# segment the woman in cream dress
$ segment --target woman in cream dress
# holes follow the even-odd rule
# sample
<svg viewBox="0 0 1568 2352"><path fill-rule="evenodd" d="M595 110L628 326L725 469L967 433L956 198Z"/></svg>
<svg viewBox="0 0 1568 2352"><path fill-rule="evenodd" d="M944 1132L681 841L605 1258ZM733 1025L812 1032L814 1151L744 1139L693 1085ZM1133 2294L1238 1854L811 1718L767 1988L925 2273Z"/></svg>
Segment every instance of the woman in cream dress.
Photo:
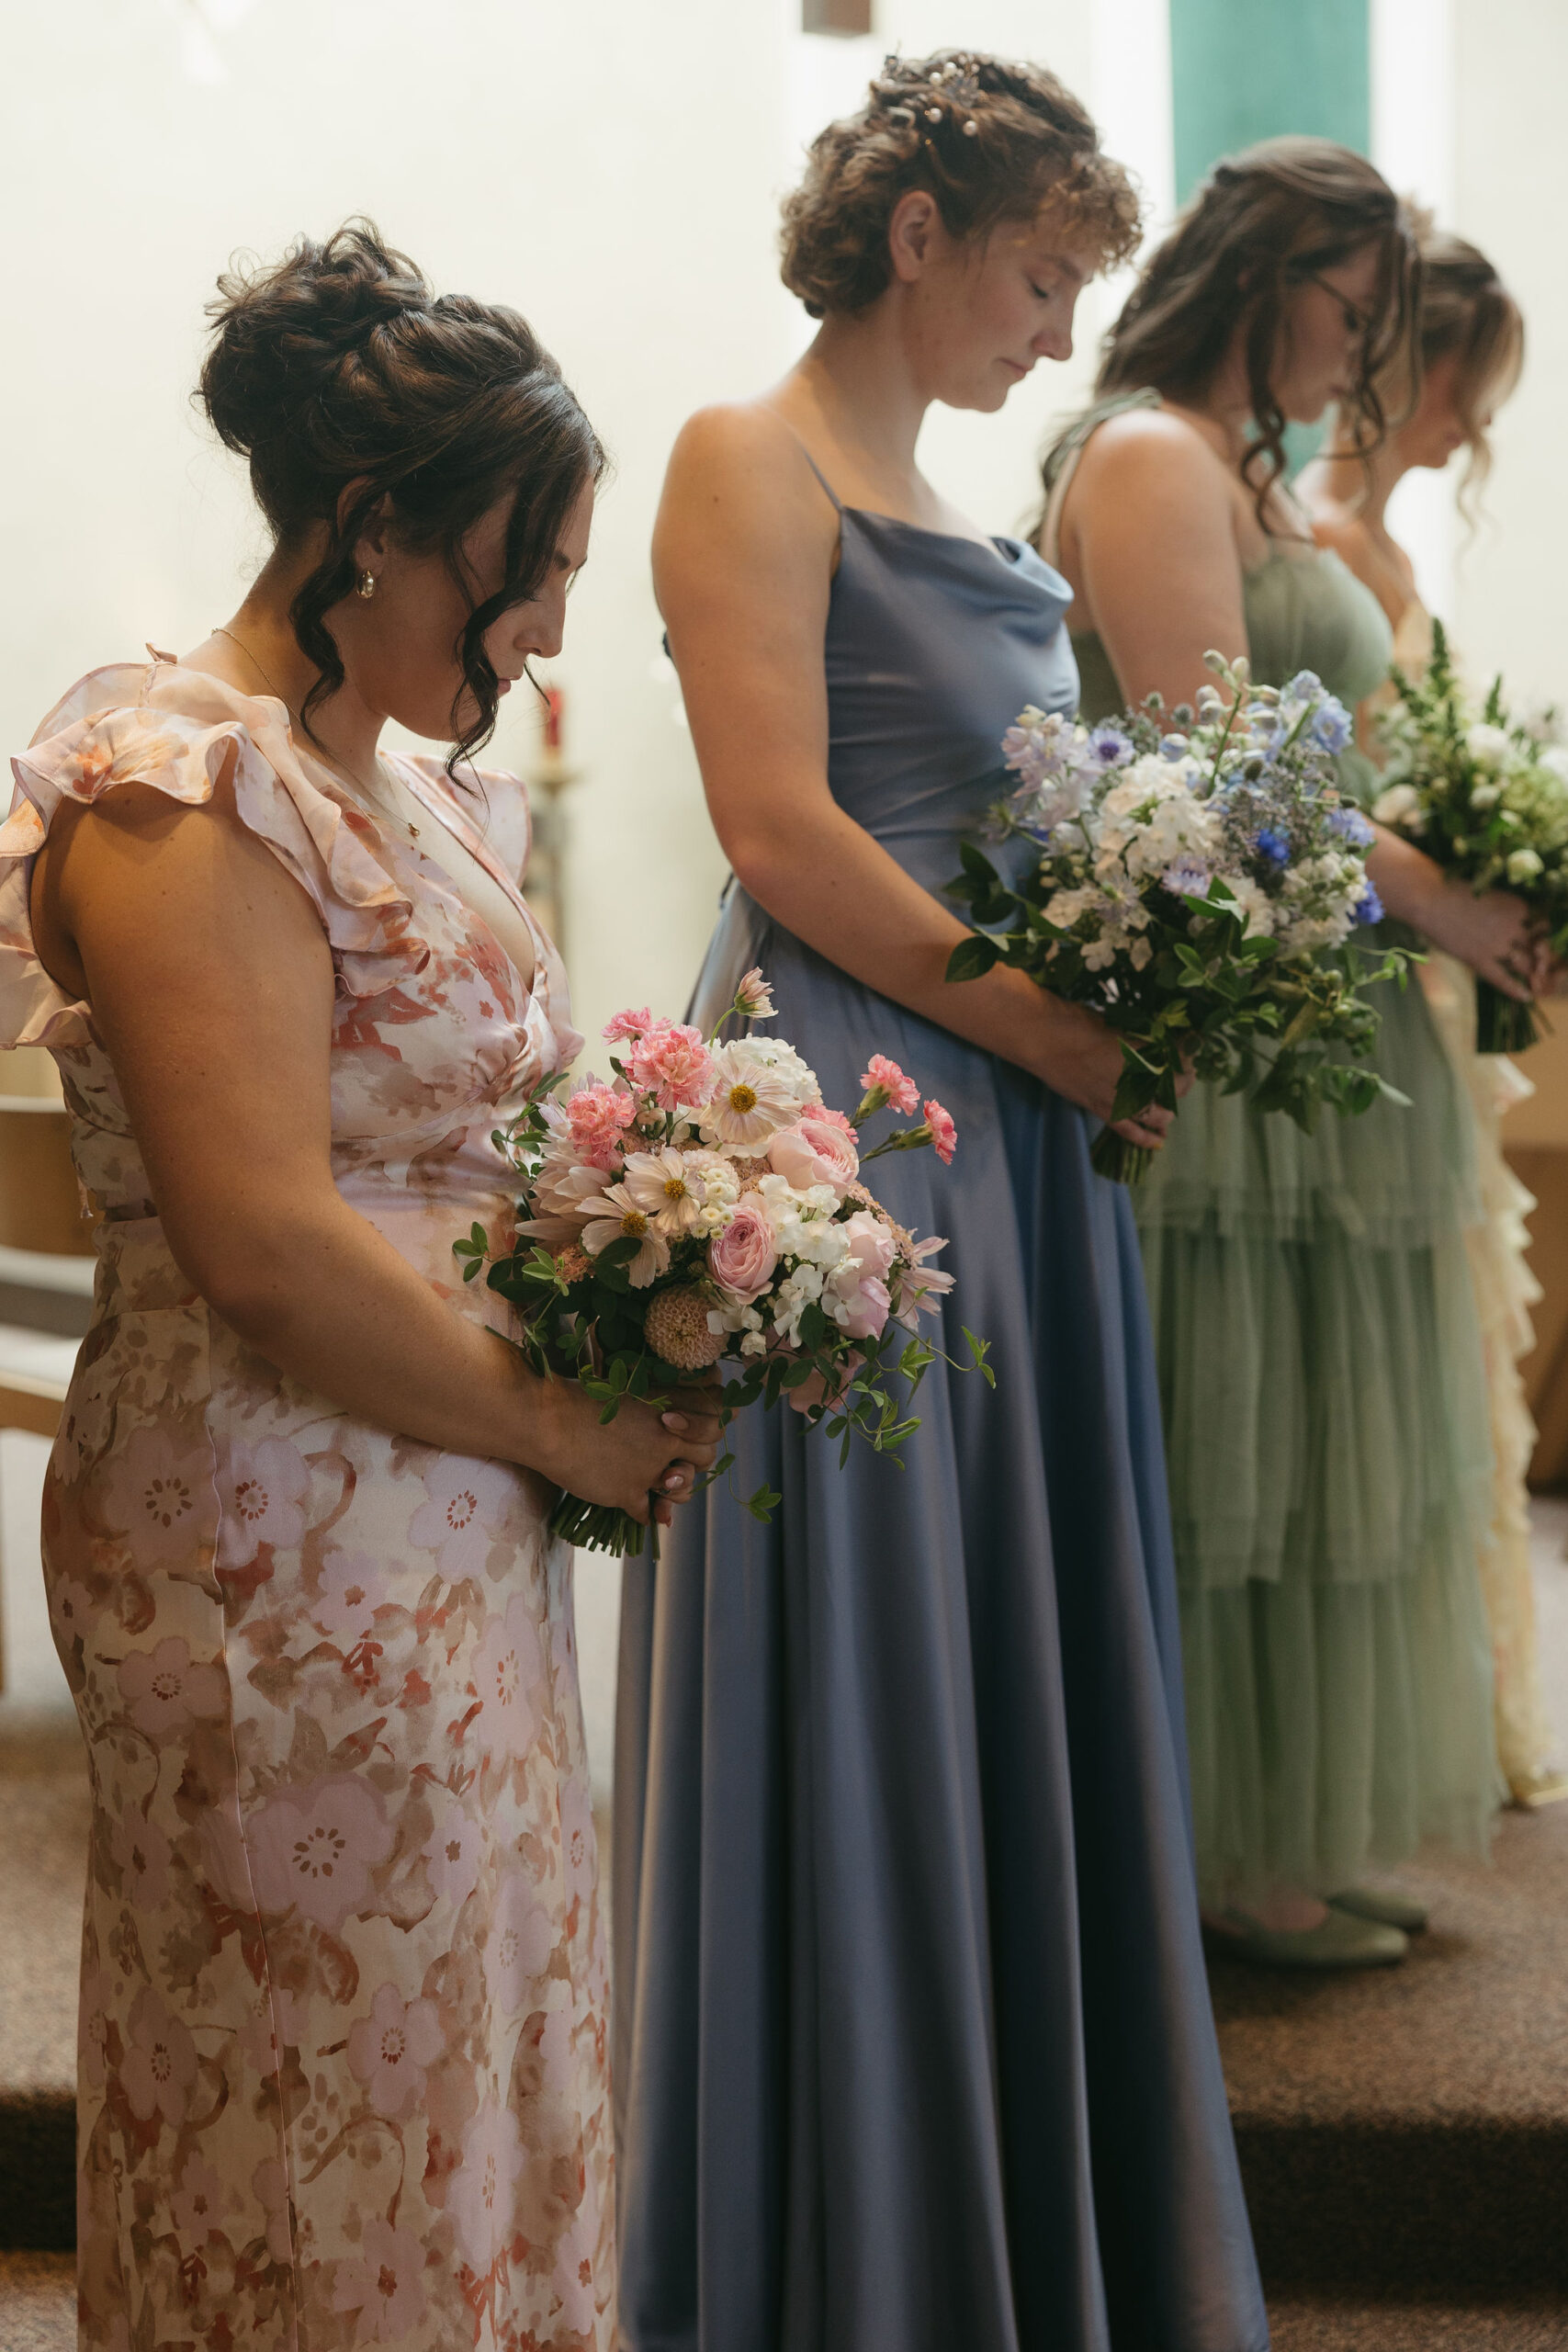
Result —
<svg viewBox="0 0 1568 2352"><path fill-rule="evenodd" d="M1553 1765L1539 1668L1525 1478L1535 1438L1517 1365L1533 1342L1529 1311L1540 1293L1525 1260L1527 1216L1535 1204L1502 1157L1501 1115L1530 1091L1529 1081L1506 1057L1476 1054L1474 975L1454 957L1434 951L1420 971L1428 1003L1474 1112L1481 1220L1467 1227L1466 1237L1484 1350L1495 1460L1491 1514L1479 1555L1495 1665L1495 1713L1499 1758L1515 1803L1530 1806L1568 1795L1568 1781ZM1489 260L1464 239L1435 230L1428 218L1417 225L1424 270L1421 322L1422 388L1416 409L1367 461L1331 453L1309 464L1297 485L1319 537L1377 597L1393 628L1394 662L1408 673L1424 670L1431 650L1431 618L1420 599L1410 558L1387 528L1386 505L1397 483L1414 468L1443 469L1461 447L1470 453L1462 504L1490 468L1487 425L1517 383L1523 358L1524 321ZM1362 707L1361 730L1372 750L1371 723L1392 691L1384 688Z"/></svg>

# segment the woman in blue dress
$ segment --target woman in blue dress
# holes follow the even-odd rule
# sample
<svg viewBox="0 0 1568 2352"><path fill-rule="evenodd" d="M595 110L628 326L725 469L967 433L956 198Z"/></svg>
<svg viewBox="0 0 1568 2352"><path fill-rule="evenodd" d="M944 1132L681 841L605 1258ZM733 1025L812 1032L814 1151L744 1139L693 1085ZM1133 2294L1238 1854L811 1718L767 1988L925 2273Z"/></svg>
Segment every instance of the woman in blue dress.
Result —
<svg viewBox="0 0 1568 2352"><path fill-rule="evenodd" d="M877 1189L897 1217L950 1240L949 1351L964 1323L992 1339L998 1390L936 1367L903 1466L863 1452L846 1467L785 1412L736 1425L737 1491L783 1494L769 1527L718 1487L656 1564L628 1561L623 1611L614 1885L623 2332L634 2352L1259 2352L1268 2340L1202 1973L1188 1822L1178 1633L1160 1434L1137 1250L1123 1193L1090 1172L1091 1116L1109 1112L1120 1051L1098 1022L1005 971L954 988L942 976L962 926L939 894L996 788L999 737L1023 704L1077 707L1063 582L1030 548L983 535L919 477L914 443L929 402L994 412L1039 359L1067 357L1077 291L1135 242L1136 202L1078 104L1043 70L950 54L887 65L860 115L826 130L785 212L784 277L824 324L801 365L763 398L694 417L674 452L654 545L656 579L716 828L736 872L698 989L695 1018L716 1017L746 967L763 967L786 1037L818 1070L829 1102L852 1102L872 1054L887 1053L954 1114L961 1155L951 1177L927 1154L881 1163Z"/></svg>

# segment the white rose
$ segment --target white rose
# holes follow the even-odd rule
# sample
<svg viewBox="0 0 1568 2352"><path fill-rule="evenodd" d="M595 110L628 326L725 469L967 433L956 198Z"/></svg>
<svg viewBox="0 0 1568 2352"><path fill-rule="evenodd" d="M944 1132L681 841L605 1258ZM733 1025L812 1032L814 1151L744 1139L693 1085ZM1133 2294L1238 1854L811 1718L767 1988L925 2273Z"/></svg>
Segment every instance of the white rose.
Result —
<svg viewBox="0 0 1568 2352"><path fill-rule="evenodd" d="M1470 797L1472 807L1479 811L1493 808L1502 797L1502 786L1497 783L1479 784L1472 787Z"/></svg>
<svg viewBox="0 0 1568 2352"><path fill-rule="evenodd" d="M1484 722L1478 722L1468 729L1465 739L1468 751L1479 765L1494 768L1500 767L1508 755L1510 745L1507 734L1501 729Z"/></svg>
<svg viewBox="0 0 1568 2352"><path fill-rule="evenodd" d="M1540 876L1543 870L1543 862L1538 853L1531 849L1524 848L1514 852L1507 857L1506 869L1509 881L1518 885L1526 884Z"/></svg>
<svg viewBox="0 0 1568 2352"><path fill-rule="evenodd" d="M1419 793L1410 784L1396 784L1384 791L1373 805L1372 815L1377 821L1392 826L1397 826L1419 813L1421 805Z"/></svg>

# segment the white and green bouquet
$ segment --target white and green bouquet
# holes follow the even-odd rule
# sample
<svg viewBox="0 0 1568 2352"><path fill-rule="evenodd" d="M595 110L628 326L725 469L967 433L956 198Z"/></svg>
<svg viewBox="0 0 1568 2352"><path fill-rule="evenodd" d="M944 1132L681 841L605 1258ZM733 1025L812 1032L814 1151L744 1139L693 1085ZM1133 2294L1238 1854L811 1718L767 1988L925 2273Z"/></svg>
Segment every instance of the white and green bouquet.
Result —
<svg viewBox="0 0 1568 2352"><path fill-rule="evenodd" d="M1419 682L1393 670L1398 698L1379 724L1386 752L1385 786L1372 810L1378 820L1416 843L1479 894L1500 888L1523 898L1557 957L1568 956L1568 752L1508 718L1498 676L1478 712L1456 675L1442 625L1437 623L1430 667ZM1480 980L1477 987L1477 1052L1515 1053L1536 1042L1535 1008Z"/></svg>
<svg viewBox="0 0 1568 2352"><path fill-rule="evenodd" d="M974 931L953 953L947 977L966 980L1002 962L1100 1014L1119 1035L1124 1063L1111 1117L1125 1121L1156 1103L1174 1110L1183 1070L1292 1117L1310 1133L1325 1101L1341 1113L1360 1113L1392 1088L1361 1063L1375 1041L1380 1016L1362 990L1371 981L1405 976L1403 951L1355 943L1384 912L1364 866L1374 831L1337 790L1336 759L1351 736L1348 711L1306 671L1280 689L1252 685L1247 662L1209 654L1208 665L1223 684L1168 715L1160 697L1095 727L1027 708L1003 740L1004 763L1021 781L992 814L992 832L1039 847L1014 884L970 842L950 893L969 906ZM1099 1173L1136 1182L1152 1156L1106 1125L1091 1149Z"/></svg>

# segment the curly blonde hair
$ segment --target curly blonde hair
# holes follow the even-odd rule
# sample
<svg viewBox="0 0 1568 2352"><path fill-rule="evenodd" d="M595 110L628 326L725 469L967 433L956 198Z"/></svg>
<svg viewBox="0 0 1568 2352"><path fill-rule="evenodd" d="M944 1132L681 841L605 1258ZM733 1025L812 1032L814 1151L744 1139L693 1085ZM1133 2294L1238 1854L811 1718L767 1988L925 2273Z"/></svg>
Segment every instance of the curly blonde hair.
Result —
<svg viewBox="0 0 1568 2352"><path fill-rule="evenodd" d="M829 124L812 143L805 178L784 204L781 276L812 317L864 311L887 288L892 274L888 232L894 208L910 189L928 190L949 233L958 239L982 237L1002 221L1048 217L1066 243L1095 248L1102 269L1121 263L1135 251L1142 229L1141 201L1124 167L1103 153L1095 125L1078 100L1046 68L945 49L921 60L886 59L858 115Z"/></svg>

